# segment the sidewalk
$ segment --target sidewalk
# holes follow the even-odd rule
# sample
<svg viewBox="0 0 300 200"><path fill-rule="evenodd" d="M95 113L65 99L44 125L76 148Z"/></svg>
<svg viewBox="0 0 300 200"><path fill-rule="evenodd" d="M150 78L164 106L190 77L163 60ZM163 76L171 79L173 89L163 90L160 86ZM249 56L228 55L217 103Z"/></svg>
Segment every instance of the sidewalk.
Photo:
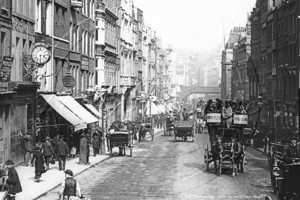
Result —
<svg viewBox="0 0 300 200"><path fill-rule="evenodd" d="M58 161L53 165L50 164L50 170L43 174L39 183L35 182L33 178L35 174L34 173L34 167L18 166L16 167L22 187L23 192L17 194L16 200L34 200L38 198L52 189L60 185L64 179L65 175L63 171L58 171ZM71 169L75 176L81 173L95 165L99 163L104 161L109 158L108 151L105 155L97 155L96 157L90 156L89 160L91 164L89 165L78 165L79 159L78 157L74 158L67 158L66 169ZM155 134L160 133L162 129L154 129ZM137 141L133 140L135 145ZM147 135L147 138L151 136Z"/></svg>

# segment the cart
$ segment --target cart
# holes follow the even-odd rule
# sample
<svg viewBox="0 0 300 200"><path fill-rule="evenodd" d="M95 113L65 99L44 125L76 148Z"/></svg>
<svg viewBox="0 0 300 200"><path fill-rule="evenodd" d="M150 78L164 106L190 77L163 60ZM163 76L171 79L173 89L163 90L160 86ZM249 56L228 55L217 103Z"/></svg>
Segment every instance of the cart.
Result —
<svg viewBox="0 0 300 200"><path fill-rule="evenodd" d="M194 142L195 133L196 127L196 125L194 121L175 121L174 123L175 127L174 132L174 141L176 141L176 137L183 137L181 138L185 140L183 141L187 141L187 137L189 136L192 137L192 142Z"/></svg>
<svg viewBox="0 0 300 200"><path fill-rule="evenodd" d="M132 135L127 132L123 132L119 131L117 132L112 133L114 134L108 134L108 141L109 147L110 157L112 157L112 149L115 147L119 147L119 151L122 156L122 154L126 155L126 148L130 148L130 157L132 157L132 145L133 147L132 140Z"/></svg>

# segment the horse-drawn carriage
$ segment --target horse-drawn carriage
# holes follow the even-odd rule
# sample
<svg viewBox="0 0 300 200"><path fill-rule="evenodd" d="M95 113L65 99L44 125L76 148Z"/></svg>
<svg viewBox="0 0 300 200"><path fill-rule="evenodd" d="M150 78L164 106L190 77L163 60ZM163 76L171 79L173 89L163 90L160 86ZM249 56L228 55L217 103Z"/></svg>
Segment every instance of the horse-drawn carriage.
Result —
<svg viewBox="0 0 300 200"><path fill-rule="evenodd" d="M133 140L132 136L132 131L129 131L127 126L125 122L116 121L112 123L109 134L107 134L107 138L108 142L107 141L109 152L110 152L110 156L112 156L112 149L115 147L119 147L119 155L126 155L126 149L128 149L129 147L130 153L130 157L132 157Z"/></svg>
<svg viewBox="0 0 300 200"><path fill-rule="evenodd" d="M186 120L188 121L175 121L174 123L175 127L174 132L174 141L176 141L176 137L183 137L181 138L185 140L183 141L186 141L188 136L192 138L192 142L194 142L194 141L196 126L195 122L191 120Z"/></svg>
<svg viewBox="0 0 300 200"><path fill-rule="evenodd" d="M294 161L295 163L288 164L283 161L283 153L285 146L285 144L273 143L271 143L272 147L272 151L269 155L269 163L271 168L270 170L271 184L273 191L277 194L277 198L281 200L282 199L291 199L295 200L300 199L300 164L299 159L295 158Z"/></svg>
<svg viewBox="0 0 300 200"><path fill-rule="evenodd" d="M244 172L245 156L244 151L245 145L243 145L243 130L247 125L248 118L246 114L234 114L233 119L233 123L230 128L225 128L222 120L221 113L207 113L207 122L209 130L209 134L210 146L211 150L209 150L209 146L207 143L205 150L204 160L206 164L207 171L209 171L209 164L214 161L215 170L217 174L221 174L223 164L230 164L232 168L233 175L237 174L236 173L234 166L237 165L237 170L242 173Z"/></svg>

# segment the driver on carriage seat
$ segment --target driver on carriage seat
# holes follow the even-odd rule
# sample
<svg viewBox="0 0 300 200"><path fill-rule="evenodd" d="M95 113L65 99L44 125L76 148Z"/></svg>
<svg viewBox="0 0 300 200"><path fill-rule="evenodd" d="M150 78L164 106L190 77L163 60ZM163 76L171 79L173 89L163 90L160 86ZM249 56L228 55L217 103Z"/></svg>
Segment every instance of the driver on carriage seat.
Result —
<svg viewBox="0 0 300 200"><path fill-rule="evenodd" d="M239 164L242 157L243 152L242 145L236 140L238 139L233 137L232 140L232 157L233 161L232 159L233 165L233 174L231 175L235 176L237 175L239 170L240 170L239 167L240 167Z"/></svg>
<svg viewBox="0 0 300 200"><path fill-rule="evenodd" d="M288 143L285 147L283 151L282 158L282 159L285 163L289 164L297 162L299 162L300 158L300 147L299 138L295 136L291 136L290 139L290 143Z"/></svg>

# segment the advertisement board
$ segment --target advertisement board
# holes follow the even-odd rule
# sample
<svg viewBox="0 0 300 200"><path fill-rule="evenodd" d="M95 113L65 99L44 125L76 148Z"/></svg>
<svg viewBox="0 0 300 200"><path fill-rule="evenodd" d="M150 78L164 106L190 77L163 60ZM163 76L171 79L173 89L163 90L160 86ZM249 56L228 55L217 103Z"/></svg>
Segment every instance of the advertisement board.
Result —
<svg viewBox="0 0 300 200"><path fill-rule="evenodd" d="M14 58L9 56L3 56L3 59L0 66L0 92L6 92L8 89L8 82L10 82L10 77L11 69Z"/></svg>

